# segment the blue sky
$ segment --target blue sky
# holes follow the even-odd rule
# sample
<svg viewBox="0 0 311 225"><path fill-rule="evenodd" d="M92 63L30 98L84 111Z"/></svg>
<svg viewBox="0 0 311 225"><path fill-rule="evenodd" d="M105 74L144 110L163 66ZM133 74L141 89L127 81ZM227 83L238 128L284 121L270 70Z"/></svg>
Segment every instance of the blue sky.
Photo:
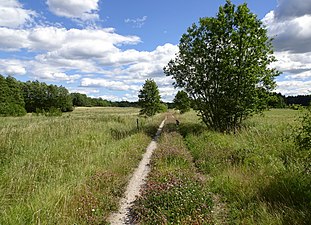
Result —
<svg viewBox="0 0 311 225"><path fill-rule="evenodd" d="M163 100L171 102L177 91L171 86L172 80L164 75L162 69L178 50L179 39L191 24L197 22L200 17L215 16L219 6L224 4L226 0L159 0L155 1L135 0L0 0L0 74L5 75L11 75L22 81L35 80L64 86L71 92L81 92L93 97L101 97L112 101L121 100L136 101L138 93L146 79L152 78L157 82ZM267 27L269 35L274 38L275 54L279 61L272 65L284 73L277 80L277 91L287 95L310 94L311 74L311 0L251 0L247 1L233 0L236 5L246 2L253 13L257 14Z"/></svg>

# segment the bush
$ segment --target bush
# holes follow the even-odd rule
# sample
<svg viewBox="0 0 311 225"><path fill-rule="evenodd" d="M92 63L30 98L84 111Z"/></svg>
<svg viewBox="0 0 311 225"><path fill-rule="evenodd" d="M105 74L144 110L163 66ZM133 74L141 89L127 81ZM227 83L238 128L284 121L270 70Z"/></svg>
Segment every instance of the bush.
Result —
<svg viewBox="0 0 311 225"><path fill-rule="evenodd" d="M53 107L49 108L46 112L46 110L37 108L35 112L35 113L32 114L38 116L40 115L43 115L48 117L53 116L62 116L62 111L58 108Z"/></svg>
<svg viewBox="0 0 311 225"><path fill-rule="evenodd" d="M297 110L301 109L302 106L299 104L291 104L289 107L290 109Z"/></svg>
<svg viewBox="0 0 311 225"><path fill-rule="evenodd" d="M61 109L53 107L52 107L47 111L45 112L45 116L62 116L62 112Z"/></svg>
<svg viewBox="0 0 311 225"><path fill-rule="evenodd" d="M295 140L295 141L298 146L300 150L311 150L311 108L309 107L300 118L301 122L301 126L297 129L297 134Z"/></svg>
<svg viewBox="0 0 311 225"><path fill-rule="evenodd" d="M305 173L311 173L311 108L310 105L300 118L300 125L296 130L296 134L294 138L295 143L298 149L297 153L298 157L297 157L300 162L300 164L304 167L305 171Z"/></svg>
<svg viewBox="0 0 311 225"><path fill-rule="evenodd" d="M162 102L159 106L159 112L167 112L168 111L168 107L167 104L163 103Z"/></svg>
<svg viewBox="0 0 311 225"><path fill-rule="evenodd" d="M20 105L12 103L0 103L0 116L22 116L26 115L27 112L26 112L25 108Z"/></svg>

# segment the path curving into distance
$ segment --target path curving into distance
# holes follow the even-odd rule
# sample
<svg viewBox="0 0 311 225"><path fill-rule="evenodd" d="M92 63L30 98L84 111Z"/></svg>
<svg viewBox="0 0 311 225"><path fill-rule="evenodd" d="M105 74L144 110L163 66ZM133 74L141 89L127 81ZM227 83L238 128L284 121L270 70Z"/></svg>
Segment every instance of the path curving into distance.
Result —
<svg viewBox="0 0 311 225"><path fill-rule="evenodd" d="M153 152L157 146L157 140L161 133L165 123L167 116L161 123L154 138L150 143L146 149L146 151L143 156L143 157L138 166L135 170L129 182L124 195L125 195L120 201L119 211L112 214L110 216L108 219L111 225L115 225L130 224L129 211L133 203L140 194L141 187L145 184L145 180L147 176L150 171L150 167L149 165Z"/></svg>

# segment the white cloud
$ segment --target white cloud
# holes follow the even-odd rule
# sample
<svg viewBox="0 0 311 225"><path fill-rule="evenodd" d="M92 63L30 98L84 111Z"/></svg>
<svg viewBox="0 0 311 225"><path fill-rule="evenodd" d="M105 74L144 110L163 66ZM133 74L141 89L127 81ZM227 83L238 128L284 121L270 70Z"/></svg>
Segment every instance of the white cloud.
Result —
<svg viewBox="0 0 311 225"><path fill-rule="evenodd" d="M123 98L119 96L114 95L110 94L112 95L107 94L109 95L101 95L98 97L102 97L100 98L110 101L124 101L122 100L126 101L127 100L124 96Z"/></svg>
<svg viewBox="0 0 311 225"><path fill-rule="evenodd" d="M33 22L33 18L37 15L34 11L24 9L22 5L20 4L18 0L0 0L0 26L15 28L19 27L27 23L28 22Z"/></svg>
<svg viewBox="0 0 311 225"><path fill-rule="evenodd" d="M269 35L274 38L273 43L276 51L288 51L296 53L300 53L307 52L311 51L311 47L310 43L311 33L310 26L311 28L311 15L305 15L300 17L292 18L292 17L282 20L278 20L275 15L275 11L271 11L271 12L267 14L263 20L264 23L267 27Z"/></svg>
<svg viewBox="0 0 311 225"><path fill-rule="evenodd" d="M26 69L23 62L22 62L18 60L11 60L1 59L0 62L0 74L9 75L25 75L26 73Z"/></svg>
<svg viewBox="0 0 311 225"><path fill-rule="evenodd" d="M276 92L279 92L283 94L284 95L290 96L301 95L310 95L311 93L311 81L298 81L292 80L290 81L280 81L277 83L278 85L276 89Z"/></svg>
<svg viewBox="0 0 311 225"><path fill-rule="evenodd" d="M36 55L30 60L22 61L21 65L0 66L0 70L5 74L11 73L18 74L27 74L30 79L36 79L44 81L75 83L80 82L81 88L94 87L109 90L134 93L129 96L124 96L127 100L137 98L138 92L145 80L149 78L153 78L159 83L159 87L170 85L170 78L164 77L163 68L175 55L178 50L177 46L168 43L158 47L153 51L140 51L133 49L122 50L122 45L134 45L142 42L138 36L126 36L117 34L113 28L79 29L69 29L51 26L43 27L38 26L33 28L21 29L0 28L0 49L4 51L27 52Z"/></svg>
<svg viewBox="0 0 311 225"><path fill-rule="evenodd" d="M132 19L128 18L123 21L126 23L132 24L134 28L141 28L145 23L147 19L147 16L143 16L142 18L138 18Z"/></svg>
<svg viewBox="0 0 311 225"><path fill-rule="evenodd" d="M267 27L269 36L274 38L273 42L275 50L275 55L279 62L274 63L277 69L284 73L277 82L278 87L277 87L276 91L286 95L310 94L311 64L311 29L310 31L311 23L311 1L299 0L279 0L277 8L269 13L264 17L263 22Z"/></svg>
<svg viewBox="0 0 311 225"><path fill-rule="evenodd" d="M128 44L136 44L140 42L140 38L136 36L125 36L117 34L113 28L93 29L69 29L54 27L35 27L37 28L25 29L18 29L0 28L0 48L3 50L19 50L24 47L30 51L56 51L56 56L58 52L70 51L75 48L83 54L90 48L90 45L93 45L90 52L95 51L98 49L102 49L113 48L117 49L117 46ZM88 52L86 57L89 57L89 52Z"/></svg>
<svg viewBox="0 0 311 225"><path fill-rule="evenodd" d="M79 88L70 88L68 89L70 93L78 93L85 94L89 96L93 94L96 94L100 92L98 89L87 88L83 88L81 87Z"/></svg>
<svg viewBox="0 0 311 225"><path fill-rule="evenodd" d="M83 21L91 20L95 20L99 19L98 10L99 10L98 6L99 0L47 0L46 2L51 12L53 12L55 15L69 18L74 19L79 19Z"/></svg>
<svg viewBox="0 0 311 225"><path fill-rule="evenodd" d="M22 49L22 48L26 48L29 47L29 42L27 38L28 32L25 30L16 30L8 28L3 27L1 28L0 26L0 49L4 51L18 51Z"/></svg>
<svg viewBox="0 0 311 225"><path fill-rule="evenodd" d="M81 86L84 87L102 87L108 89L108 90L123 91L135 90L136 91L140 89L140 85L130 84L120 81L108 80L104 78L84 78L82 79L81 80Z"/></svg>

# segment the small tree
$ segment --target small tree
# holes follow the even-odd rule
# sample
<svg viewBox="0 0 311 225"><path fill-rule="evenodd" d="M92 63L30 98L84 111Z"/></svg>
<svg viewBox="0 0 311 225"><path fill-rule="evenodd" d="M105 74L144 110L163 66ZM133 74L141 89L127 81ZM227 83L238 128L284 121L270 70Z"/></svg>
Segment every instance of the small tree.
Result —
<svg viewBox="0 0 311 225"><path fill-rule="evenodd" d="M139 92L139 96L138 94L139 100L139 104L141 107L140 113L141 115L145 114L147 116L152 116L161 111L162 107L161 106L160 98L158 87L155 81L151 79L147 79L144 84L142 89Z"/></svg>
<svg viewBox="0 0 311 225"><path fill-rule="evenodd" d="M188 96L188 94L184 91L178 91L178 92L175 97L173 101L175 105L175 108L180 111L181 115L182 114L186 112L190 111L191 105L191 100Z"/></svg>
<svg viewBox="0 0 311 225"><path fill-rule="evenodd" d="M176 80L175 87L181 87L193 98L195 106L204 123L208 126L218 131L235 130L245 118L266 108L263 104L266 104L266 94L275 87L274 77L280 73L269 66L275 59L273 53L271 40L267 36L267 30L263 27L262 23L248 8L246 4L241 5L236 8L229 0L227 0L226 4L220 7L216 17L200 19L199 27L194 23L181 38L179 46L179 52L176 56L164 69L165 75L172 76Z"/></svg>

